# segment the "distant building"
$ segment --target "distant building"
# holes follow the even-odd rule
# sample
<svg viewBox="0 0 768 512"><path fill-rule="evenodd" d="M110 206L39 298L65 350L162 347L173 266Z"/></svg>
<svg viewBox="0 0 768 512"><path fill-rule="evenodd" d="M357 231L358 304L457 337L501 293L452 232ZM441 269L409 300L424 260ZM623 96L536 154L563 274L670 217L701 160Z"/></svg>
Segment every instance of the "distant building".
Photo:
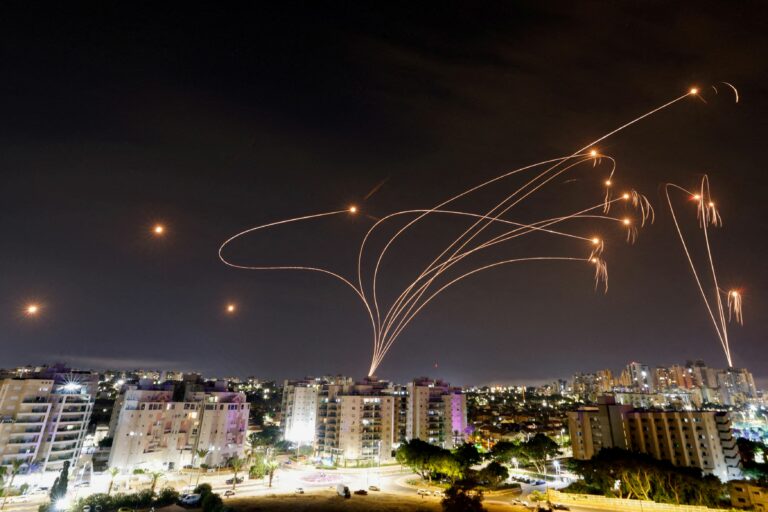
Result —
<svg viewBox="0 0 768 512"><path fill-rule="evenodd" d="M20 373L21 378L7 378L0 381L0 465L8 466L16 459L28 464L38 463L43 471L59 471L66 460L74 466L81 453L92 411L99 378L95 373L74 371L58 367L42 367Z"/></svg>
<svg viewBox="0 0 768 512"><path fill-rule="evenodd" d="M731 433L729 415L723 412L703 411L639 411L628 405L616 404L613 397L602 397L597 407L587 408L568 414L569 430L572 442L574 458L583 460L591 458L603 448L613 447L648 454L659 460L666 460L677 466L697 467L708 474L713 474L724 480L740 477L740 463L735 441Z"/></svg>
<svg viewBox="0 0 768 512"><path fill-rule="evenodd" d="M198 449L210 450L204 462L212 466L224 464L228 458L242 455L250 411L244 393L227 391L226 383L220 382L214 385L208 385L198 382L154 384L145 380L136 385L127 386L119 408L112 413L117 415L114 425L113 441L109 459L109 466L127 470L138 467L175 469L192 463Z"/></svg>
<svg viewBox="0 0 768 512"><path fill-rule="evenodd" d="M442 447L451 449L463 442L467 426L466 407L466 398L460 388L455 388L440 380L433 380L423 377L413 381L406 386L407 392L406 440L417 438Z"/></svg>
<svg viewBox="0 0 768 512"><path fill-rule="evenodd" d="M645 364L633 362L626 367L626 371L629 377L629 387L634 390L639 392L650 393L654 392L654 386L653 377L649 366Z"/></svg>

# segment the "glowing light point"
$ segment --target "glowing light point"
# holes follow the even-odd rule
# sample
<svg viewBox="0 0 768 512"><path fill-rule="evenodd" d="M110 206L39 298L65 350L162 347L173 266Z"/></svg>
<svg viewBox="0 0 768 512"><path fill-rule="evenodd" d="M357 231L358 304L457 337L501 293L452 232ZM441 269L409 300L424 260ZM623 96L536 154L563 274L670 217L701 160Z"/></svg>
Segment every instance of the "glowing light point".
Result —
<svg viewBox="0 0 768 512"><path fill-rule="evenodd" d="M694 194L692 197L693 200L698 201L702 198L701 197L699 194Z"/></svg>
<svg viewBox="0 0 768 512"><path fill-rule="evenodd" d="M596 237L594 239L593 237L591 241L594 245L598 245L600 243L600 239Z"/></svg>
<svg viewBox="0 0 768 512"><path fill-rule="evenodd" d="M739 296L739 292L734 290L730 292L731 296L733 297L737 297Z"/></svg>
<svg viewBox="0 0 768 512"><path fill-rule="evenodd" d="M358 209L356 206L352 206L347 210L351 213L357 213Z"/></svg>
<svg viewBox="0 0 768 512"><path fill-rule="evenodd" d="M696 95L698 92L698 88L693 87L693 88L690 89L689 94L694 95Z"/></svg>
<svg viewBox="0 0 768 512"><path fill-rule="evenodd" d="M628 193L624 193L622 196L623 199L628 200L630 198L630 194Z"/></svg>
<svg viewBox="0 0 768 512"><path fill-rule="evenodd" d="M39 305L32 303L34 304L29 304L25 309L26 314L29 316L35 316L39 313L40 309Z"/></svg>
<svg viewBox="0 0 768 512"><path fill-rule="evenodd" d="M612 181L610 180L606 180L605 183L606 186L610 187L612 185Z"/></svg>
<svg viewBox="0 0 768 512"><path fill-rule="evenodd" d="M153 227L152 232L156 235L163 235L165 232L165 227L161 224L157 224Z"/></svg>
<svg viewBox="0 0 768 512"><path fill-rule="evenodd" d="M598 156L598 153L596 149L592 149L589 154L590 154L591 157L595 157Z"/></svg>
<svg viewBox="0 0 768 512"><path fill-rule="evenodd" d="M231 303L226 306L226 311L231 314L235 312L236 310L237 309L235 304Z"/></svg>
<svg viewBox="0 0 768 512"><path fill-rule="evenodd" d="M593 258L595 257L591 258L590 260L592 263L596 263L598 262L597 258Z"/></svg>
<svg viewBox="0 0 768 512"><path fill-rule="evenodd" d="M628 218L624 218L622 221L624 225L629 225L631 224L631 220Z"/></svg>
<svg viewBox="0 0 768 512"><path fill-rule="evenodd" d="M709 203L709 207L714 207L715 205L715 203L710 201Z"/></svg>

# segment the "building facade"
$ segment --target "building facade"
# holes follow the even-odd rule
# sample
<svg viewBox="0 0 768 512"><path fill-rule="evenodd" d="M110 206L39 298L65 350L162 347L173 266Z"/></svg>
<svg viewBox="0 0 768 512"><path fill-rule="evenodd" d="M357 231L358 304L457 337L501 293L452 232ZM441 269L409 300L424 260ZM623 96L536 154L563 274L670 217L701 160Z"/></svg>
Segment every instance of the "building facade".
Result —
<svg viewBox="0 0 768 512"><path fill-rule="evenodd" d="M15 460L20 460L27 464L38 463L43 471L59 471L66 460L74 466L81 453L91 415L99 376L90 372L75 372L59 367L38 369L20 378L8 378L0 381L0 465L8 466Z"/></svg>
<svg viewBox="0 0 768 512"><path fill-rule="evenodd" d="M618 448L648 454L659 460L666 460L677 466L697 467L707 474L714 474L724 481L740 477L740 463L735 440L731 433L728 413L709 411L639 411L628 405L616 404L612 397L603 397L597 407L585 408L568 414L569 431L571 438L574 458L582 460L589 459L604 448Z"/></svg>
<svg viewBox="0 0 768 512"><path fill-rule="evenodd" d="M242 455L250 411L244 393L227 391L226 386L219 383L213 386L183 386L171 383L156 385L145 381L127 388L120 409L113 412L117 416L108 466L126 470L137 468L162 468L170 470L194 463L205 463L211 466L223 465L229 458ZM197 450L209 450L204 462L195 458Z"/></svg>
<svg viewBox="0 0 768 512"><path fill-rule="evenodd" d="M406 439L419 439L448 449L452 449L463 442L467 427L466 406L466 398L460 388L455 388L442 381L425 378L419 378L407 384L407 402Z"/></svg>

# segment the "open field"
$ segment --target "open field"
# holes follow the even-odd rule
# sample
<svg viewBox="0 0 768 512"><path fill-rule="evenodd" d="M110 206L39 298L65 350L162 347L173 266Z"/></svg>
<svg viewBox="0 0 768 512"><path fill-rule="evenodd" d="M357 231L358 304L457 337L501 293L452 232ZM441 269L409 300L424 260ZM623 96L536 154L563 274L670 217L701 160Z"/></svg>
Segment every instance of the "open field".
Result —
<svg viewBox="0 0 768 512"><path fill-rule="evenodd" d="M425 498L406 496L397 494L379 493L373 492L366 496L353 495L350 499L344 499L331 490L325 490L303 495L277 495L231 499L226 501L227 505L232 507L238 512L394 512L441 512L440 502L439 498ZM525 510L519 507L514 507L504 504L485 503L485 507L490 512Z"/></svg>

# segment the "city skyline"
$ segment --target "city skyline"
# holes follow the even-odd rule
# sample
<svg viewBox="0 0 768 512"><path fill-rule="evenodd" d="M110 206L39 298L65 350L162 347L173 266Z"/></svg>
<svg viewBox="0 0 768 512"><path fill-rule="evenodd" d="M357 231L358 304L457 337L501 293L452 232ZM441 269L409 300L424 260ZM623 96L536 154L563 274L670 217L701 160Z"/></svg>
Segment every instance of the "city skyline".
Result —
<svg viewBox="0 0 768 512"><path fill-rule="evenodd" d="M60 16L45 20L34 8L16 13L35 30L7 29L2 37L8 52L0 67L10 82L0 102L3 164L0 228L5 239L0 286L0 329L5 365L58 360L80 367L134 363L195 369L206 373L295 377L318 370L363 377L370 357L369 326L347 289L318 276L232 272L215 259L220 242L240 230L300 214L359 207L357 216L300 229L299 239L283 231L262 239L237 256L264 263L318 264L343 271L355 266L347 252L376 218L398 209L423 208L508 170L555 155L567 155L608 130L698 86L707 102L687 101L617 136L599 150L616 156L622 181L646 195L656 208L657 222L643 230L634 246L625 245L622 233L605 233L612 286L607 295L593 292L590 271L544 267L498 270L459 285L429 306L395 345L376 373L399 381L414 375L439 375L455 383L548 380L582 368L620 367L632 358L654 365L697 358L723 368L723 355L680 250L659 186L670 181L693 189L706 172L725 224L711 235L722 282L744 290L745 325L730 330L734 366L750 368L765 383L767 324L762 320L768 276L762 261L767 232L760 134L768 107L764 73L748 55L766 47L753 14L738 25L728 22L743 11L704 2L695 12L673 6L641 15L633 6L590 4L579 12L556 6L480 7L472 11L479 25L467 25L465 13L446 7L435 25L432 10L415 8L409 20L383 34L382 23L399 19L397 9L297 10L284 17L266 9L253 21L159 8L152 21L109 7L97 21L85 21L74 8L58 7ZM618 21L629 15L646 21L639 36L628 41ZM405 267L392 263L393 289L412 278ZM438 224L421 236L425 242L441 241L448 226ZM722 86L717 94L709 87L724 81L738 86L739 102ZM415 247L409 257L420 261L433 255L433 248ZM695 214L677 207L686 227L696 228ZM535 255L541 248L534 239L523 247ZM532 205L523 220L542 213ZM685 27L688 40L679 41L679 26Z"/></svg>

